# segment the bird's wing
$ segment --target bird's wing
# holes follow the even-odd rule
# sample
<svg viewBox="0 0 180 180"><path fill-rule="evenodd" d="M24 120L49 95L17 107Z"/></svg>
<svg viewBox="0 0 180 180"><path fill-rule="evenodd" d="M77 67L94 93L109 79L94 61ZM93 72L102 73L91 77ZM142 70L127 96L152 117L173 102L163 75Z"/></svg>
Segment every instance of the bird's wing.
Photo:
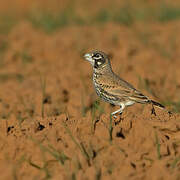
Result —
<svg viewBox="0 0 180 180"><path fill-rule="evenodd" d="M115 76L115 77L111 79L111 86L110 86L106 88L104 88L104 90L113 95L122 99L130 100L141 103L145 103L150 100L147 97L137 90L130 84L119 77L117 76Z"/></svg>
<svg viewBox="0 0 180 180"><path fill-rule="evenodd" d="M127 89L120 86L117 86L119 87L109 89L108 92L113 95L120 98L128 100L130 100L141 103L145 103L150 100L140 92L136 90L132 89Z"/></svg>

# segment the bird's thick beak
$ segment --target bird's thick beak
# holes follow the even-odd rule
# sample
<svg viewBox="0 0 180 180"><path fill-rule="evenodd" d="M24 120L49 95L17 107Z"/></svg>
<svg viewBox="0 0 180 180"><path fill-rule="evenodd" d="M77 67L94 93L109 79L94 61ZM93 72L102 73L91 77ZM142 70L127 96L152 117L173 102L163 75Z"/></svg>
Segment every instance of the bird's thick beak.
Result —
<svg viewBox="0 0 180 180"><path fill-rule="evenodd" d="M84 56L84 58L92 64L93 64L93 62L92 55L88 53L87 52Z"/></svg>

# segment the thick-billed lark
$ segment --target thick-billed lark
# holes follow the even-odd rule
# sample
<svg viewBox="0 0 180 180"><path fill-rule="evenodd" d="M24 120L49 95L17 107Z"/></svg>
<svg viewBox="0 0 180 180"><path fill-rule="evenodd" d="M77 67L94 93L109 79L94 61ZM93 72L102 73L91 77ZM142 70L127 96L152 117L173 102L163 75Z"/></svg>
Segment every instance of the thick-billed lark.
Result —
<svg viewBox="0 0 180 180"><path fill-rule="evenodd" d="M110 114L116 118L116 114L121 114L126 106L129 106L134 104L135 103L147 104L151 104L161 108L165 107L159 103L154 101L150 99L139 91L135 89L132 85L122 79L112 71L111 65L108 56L104 53L100 51L95 51L91 52L84 55L84 58L90 62L92 64L93 68L93 83L97 94L105 101L110 103L111 104L120 106L120 109Z"/></svg>

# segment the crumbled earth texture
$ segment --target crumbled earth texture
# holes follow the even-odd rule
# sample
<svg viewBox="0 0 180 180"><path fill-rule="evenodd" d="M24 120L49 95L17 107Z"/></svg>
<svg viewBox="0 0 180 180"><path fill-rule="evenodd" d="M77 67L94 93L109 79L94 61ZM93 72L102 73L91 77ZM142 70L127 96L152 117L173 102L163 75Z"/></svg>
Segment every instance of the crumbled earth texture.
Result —
<svg viewBox="0 0 180 180"><path fill-rule="evenodd" d="M130 26L115 23L110 21L102 24L86 24L82 25L74 24L68 25L58 29L52 33L47 33L41 28L34 26L31 22L24 18L11 28L10 32L0 34L0 158L0 179L7 180L24 180L31 179L36 180L53 179L64 180L91 180L128 179L139 180L180 179L180 69L180 24L178 20L161 23L155 23L137 22ZM110 117L110 113L120 108L101 101L95 93L92 81L92 66L83 59L83 54L95 49L102 50L109 55L113 69L120 77L128 81L144 94L166 106L166 110L155 108L154 112L151 105L145 105L137 104L125 109L122 115L115 119ZM24 12L31 7L57 10L58 1L54 1L54 6L50 2L39 1L38 5L33 1L12 1L8 0L0 2L0 7L4 12L11 11L13 6L17 16L23 16ZM108 7L108 2L98 2L93 10L93 2L89 5L93 13L103 6ZM87 14L84 4L78 3L76 8L79 14ZM66 7L67 1L61 1L59 9ZM155 1L148 2L153 5Z"/></svg>

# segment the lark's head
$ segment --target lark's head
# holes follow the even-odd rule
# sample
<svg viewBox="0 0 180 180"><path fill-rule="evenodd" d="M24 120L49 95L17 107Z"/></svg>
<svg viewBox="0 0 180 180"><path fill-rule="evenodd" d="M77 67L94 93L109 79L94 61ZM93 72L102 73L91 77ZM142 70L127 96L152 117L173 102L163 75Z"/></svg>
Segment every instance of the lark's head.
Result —
<svg viewBox="0 0 180 180"><path fill-rule="evenodd" d="M111 67L110 64L110 62L107 55L103 52L101 51L93 51L89 53L86 53L84 56L85 59L91 63L94 69L99 69L107 67Z"/></svg>

